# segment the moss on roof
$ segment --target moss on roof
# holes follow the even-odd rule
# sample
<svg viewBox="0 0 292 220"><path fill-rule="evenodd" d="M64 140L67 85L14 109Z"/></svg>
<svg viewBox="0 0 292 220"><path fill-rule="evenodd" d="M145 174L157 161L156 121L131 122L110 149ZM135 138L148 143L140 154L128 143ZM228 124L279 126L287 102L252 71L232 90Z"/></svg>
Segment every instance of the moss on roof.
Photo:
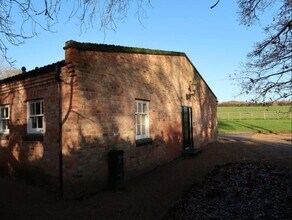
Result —
<svg viewBox="0 0 292 220"><path fill-rule="evenodd" d="M170 55L181 56L185 56L185 53L172 51L156 50L141 48L112 45L103 44L85 43L76 42L76 41L71 40L66 42L64 49L73 48L80 50L94 51L107 52L111 52L130 53L149 54L160 55Z"/></svg>

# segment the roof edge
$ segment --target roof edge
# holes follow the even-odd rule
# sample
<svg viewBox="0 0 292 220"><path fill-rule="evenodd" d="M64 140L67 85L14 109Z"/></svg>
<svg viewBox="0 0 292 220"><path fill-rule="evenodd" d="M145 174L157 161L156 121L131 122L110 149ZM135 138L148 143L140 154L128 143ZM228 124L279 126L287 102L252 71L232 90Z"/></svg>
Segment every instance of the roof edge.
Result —
<svg viewBox="0 0 292 220"><path fill-rule="evenodd" d="M0 83L4 83L29 77L31 77L43 74L44 73L47 71L53 71L56 65L60 67L64 66L65 64L65 60L62 60L42 67L36 67L35 69L28 71L24 73L22 73L15 75L2 79L0 79Z"/></svg>
<svg viewBox="0 0 292 220"><path fill-rule="evenodd" d="M162 55L183 56L184 56L193 67L194 69L207 86L216 99L217 101L218 99L215 94L199 72L186 54L182 52L171 51L157 50L142 48L133 47L129 47L113 45L102 44L90 43L82 43L72 40L70 40L65 43L65 47L62 49L76 48L74 49L91 51L108 52L131 53L145 54Z"/></svg>
<svg viewBox="0 0 292 220"><path fill-rule="evenodd" d="M185 56L188 61L192 66L198 75L206 85L213 95L215 98L217 102L218 100L218 99L214 92L213 91L203 77L192 62L186 54Z"/></svg>
<svg viewBox="0 0 292 220"><path fill-rule="evenodd" d="M83 43L72 40L70 40L65 43L65 47L62 49L76 48L74 49L91 51L108 52L131 53L145 54L160 55L182 56L184 56L192 66L199 76L204 82L207 86L216 99L217 101L218 99L208 84L199 72L186 54L182 52L170 51L158 50L142 48L111 45L104 44L88 43Z"/></svg>
<svg viewBox="0 0 292 220"><path fill-rule="evenodd" d="M145 54L162 55L183 56L185 56L185 53L181 52L171 51L158 50L154 49L150 49L134 47L130 47L114 45L101 44L89 43L82 43L71 40L70 40L65 43L65 47L62 49L76 48L74 49L91 51L108 52L131 53Z"/></svg>

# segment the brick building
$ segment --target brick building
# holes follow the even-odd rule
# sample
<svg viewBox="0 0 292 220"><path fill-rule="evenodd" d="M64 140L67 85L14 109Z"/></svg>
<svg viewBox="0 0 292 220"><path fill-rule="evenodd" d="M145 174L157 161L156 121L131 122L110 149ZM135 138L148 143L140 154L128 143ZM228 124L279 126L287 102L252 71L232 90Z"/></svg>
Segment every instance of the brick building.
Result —
<svg viewBox="0 0 292 220"><path fill-rule="evenodd" d="M61 190L68 196L77 196L85 193L99 190L107 185L108 177L108 154L110 150L115 149L123 150L125 178L127 179L173 159L185 152L192 152L192 148L199 148L217 139L216 97L199 73L184 53L84 43L68 41L65 46L65 60L13 76L0 81L0 173L23 176L39 184L43 184L53 190Z"/></svg>

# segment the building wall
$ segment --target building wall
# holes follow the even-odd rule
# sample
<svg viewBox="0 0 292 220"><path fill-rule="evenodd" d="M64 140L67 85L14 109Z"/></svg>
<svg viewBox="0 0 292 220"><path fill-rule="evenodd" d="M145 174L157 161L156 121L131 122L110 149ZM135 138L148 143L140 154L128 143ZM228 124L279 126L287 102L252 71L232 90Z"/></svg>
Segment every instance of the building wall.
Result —
<svg viewBox="0 0 292 220"><path fill-rule="evenodd" d="M186 56L162 55L127 53L90 51L67 47L65 51L66 55L66 63L71 63L74 73L68 81L64 95L63 118L66 114L66 121L63 126L64 188L69 195L75 192L83 194L83 190L88 191L95 191L105 186L107 182L108 168L107 154L112 149L124 150L125 172L126 179L173 159L182 154L182 139L181 106L189 106L193 108L194 145L199 147L217 139L216 98L198 74ZM150 134L154 143L136 147L135 131L135 99L150 100ZM197 94L188 101L186 95L191 81L195 81L197 85ZM72 95L67 95L70 90Z"/></svg>
<svg viewBox="0 0 292 220"><path fill-rule="evenodd" d="M0 105L9 105L10 110L9 135L0 135L0 171L1 175L6 174L20 176L33 183L40 184L57 191L58 169L58 95L58 90L57 83L54 76L54 72L48 72L38 76L15 80L4 83L0 83ZM43 99L44 103L45 121L45 132L43 136L35 135L28 135L27 128L27 100Z"/></svg>
<svg viewBox="0 0 292 220"><path fill-rule="evenodd" d="M193 137L195 147L200 147L217 139L216 98L185 55L164 55L91 51L67 47L65 51L65 64L61 69L60 75L62 90L61 100L62 122L62 163L63 187L65 196L74 197L90 192L98 191L107 185L108 177L108 152L113 149L119 149L124 151L125 173L126 180L176 158L182 153L182 129L181 106L190 106L193 110ZM33 182L47 186L51 189L58 191L60 178L59 167L60 163L59 146L59 103L58 82L55 78L55 70L45 70L41 74L0 83L0 105L8 104L10 108L10 135L0 135L0 173L23 176ZM41 140L27 135L27 100L43 99L45 116L45 132ZM149 100L149 130L152 143L140 146L136 145L135 122L135 99ZM189 91L190 82L196 82L196 95L187 101L186 96Z"/></svg>

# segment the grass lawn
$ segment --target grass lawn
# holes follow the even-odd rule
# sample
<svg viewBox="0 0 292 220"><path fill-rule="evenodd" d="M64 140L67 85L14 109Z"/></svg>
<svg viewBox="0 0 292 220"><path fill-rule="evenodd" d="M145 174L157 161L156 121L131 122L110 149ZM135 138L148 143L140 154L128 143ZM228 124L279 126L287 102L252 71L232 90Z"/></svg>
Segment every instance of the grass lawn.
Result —
<svg viewBox="0 0 292 220"><path fill-rule="evenodd" d="M219 120L218 123L219 133L223 134L224 133L277 133L287 133L292 132L292 123L290 119L285 119L283 120Z"/></svg>

